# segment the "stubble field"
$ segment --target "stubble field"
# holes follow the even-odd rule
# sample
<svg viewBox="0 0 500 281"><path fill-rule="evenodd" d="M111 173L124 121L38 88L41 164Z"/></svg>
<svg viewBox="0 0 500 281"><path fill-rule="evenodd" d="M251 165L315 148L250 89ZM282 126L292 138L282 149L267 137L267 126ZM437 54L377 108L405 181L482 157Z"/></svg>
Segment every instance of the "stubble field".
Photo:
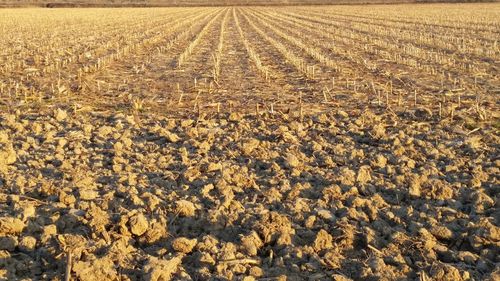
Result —
<svg viewBox="0 0 500 281"><path fill-rule="evenodd" d="M427 5L167 8L71 9L0 9L0 280L351 280L498 280L500 276L500 160L499 156L500 32L500 4L435 4Z"/></svg>

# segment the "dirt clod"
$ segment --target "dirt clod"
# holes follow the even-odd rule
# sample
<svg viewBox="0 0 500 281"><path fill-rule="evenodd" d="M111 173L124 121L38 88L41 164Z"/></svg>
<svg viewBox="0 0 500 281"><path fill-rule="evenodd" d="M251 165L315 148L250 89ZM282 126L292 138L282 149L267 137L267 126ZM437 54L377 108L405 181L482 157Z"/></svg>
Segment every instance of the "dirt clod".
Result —
<svg viewBox="0 0 500 281"><path fill-rule="evenodd" d="M109 281L116 280L117 273L112 260L107 258L101 258L86 262L84 261L79 261L74 264L72 269L75 274L80 280L85 281L89 281L94 280L95 276L99 276L99 280Z"/></svg>
<svg viewBox="0 0 500 281"><path fill-rule="evenodd" d="M183 256L179 255L174 257L170 259L159 259L155 257L149 257L148 263L144 266L144 270L146 273L145 280L150 281L167 281L171 280L173 274L175 274L179 269L180 264L181 266Z"/></svg>
<svg viewBox="0 0 500 281"><path fill-rule="evenodd" d="M22 232L25 227L25 225L22 220L16 218L8 217L0 217L0 234L6 235L7 234L18 234Z"/></svg>
<svg viewBox="0 0 500 281"><path fill-rule="evenodd" d="M196 208L194 204L192 202L185 200L180 200L176 202L176 212L181 216L191 217L195 215Z"/></svg>
<svg viewBox="0 0 500 281"><path fill-rule="evenodd" d="M295 168L299 166L300 164L300 162L298 158L292 153L287 153L285 159L286 165L291 168Z"/></svg>
<svg viewBox="0 0 500 281"><path fill-rule="evenodd" d="M140 213L131 217L129 220L130 231L135 235L140 236L144 234L148 229L149 225L149 223L146 217L141 213Z"/></svg>
<svg viewBox="0 0 500 281"><path fill-rule="evenodd" d="M173 240L172 244L172 248L176 251L182 253L190 253L196 245L197 244L197 240L195 239L189 239L184 237L180 237Z"/></svg>
<svg viewBox="0 0 500 281"><path fill-rule="evenodd" d="M326 231L322 229L317 233L314 243L313 247L315 251L320 252L320 251L332 248L333 246L332 241L333 243L333 237Z"/></svg>
<svg viewBox="0 0 500 281"><path fill-rule="evenodd" d="M54 114L55 118L58 122L64 121L67 117L67 112L63 110L58 108L59 109L56 109Z"/></svg>

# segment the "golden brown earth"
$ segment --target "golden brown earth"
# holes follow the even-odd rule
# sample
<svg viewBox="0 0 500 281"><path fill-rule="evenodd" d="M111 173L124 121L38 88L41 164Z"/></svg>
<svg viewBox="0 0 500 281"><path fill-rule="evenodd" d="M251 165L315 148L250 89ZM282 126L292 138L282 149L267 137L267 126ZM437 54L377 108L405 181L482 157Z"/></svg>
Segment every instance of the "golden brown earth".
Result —
<svg viewBox="0 0 500 281"><path fill-rule="evenodd" d="M258 8L206 8L50 10L34 9L0 10L0 200L0 280L498 280L500 276L499 68L499 4L468 5L427 5Z"/></svg>

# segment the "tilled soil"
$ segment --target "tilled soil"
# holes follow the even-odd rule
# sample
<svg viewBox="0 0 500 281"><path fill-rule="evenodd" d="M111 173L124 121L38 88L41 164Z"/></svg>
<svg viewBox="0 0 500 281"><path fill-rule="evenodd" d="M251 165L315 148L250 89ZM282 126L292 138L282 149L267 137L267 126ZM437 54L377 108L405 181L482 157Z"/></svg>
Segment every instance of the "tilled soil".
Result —
<svg viewBox="0 0 500 281"><path fill-rule="evenodd" d="M2 114L0 119L0 279L63 280L68 273L71 280L426 280L500 280L499 137L495 128L484 125L477 130L467 129L459 115L453 121L428 118L425 110L391 113L369 110L346 112L337 109L301 118L283 113L202 115L195 118L174 119L154 115L130 116L123 114L74 113L57 108L53 112Z"/></svg>

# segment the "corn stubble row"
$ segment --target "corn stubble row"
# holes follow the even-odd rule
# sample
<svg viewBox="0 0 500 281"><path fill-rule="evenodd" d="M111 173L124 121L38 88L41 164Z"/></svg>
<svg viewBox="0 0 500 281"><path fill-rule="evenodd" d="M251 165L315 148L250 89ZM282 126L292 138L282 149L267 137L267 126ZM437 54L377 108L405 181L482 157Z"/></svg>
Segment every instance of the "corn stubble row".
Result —
<svg viewBox="0 0 500 281"><path fill-rule="evenodd" d="M306 89L292 90L291 95L318 97L317 103L333 100L336 94L356 95L356 100L380 105L385 97L386 106L416 103L415 98L429 104L437 112L439 103L450 112L468 102L483 119L489 114L481 106L493 93L497 93L499 80L497 66L500 49L498 44L499 22L494 16L499 6L491 4L486 12L480 4L467 6L415 6L410 9L398 6L369 8L363 7L327 7L323 9L299 7L279 8L173 8L151 9L119 9L117 13L110 14L104 9L76 10L70 17L62 10L42 11L34 9L3 10L0 22L0 32L5 40L1 41L0 69L1 73L0 90L2 104L11 108L32 103L44 104L58 99L76 103L81 95L87 92L98 94L104 91L98 77L116 71L115 62L126 63L132 56L143 55L145 62L164 63L155 61L154 52L172 55L172 61L164 61L165 65L184 71L201 61L211 66L209 73L194 73L192 79L171 81L178 87L174 94L159 89L158 95L187 95L193 86L198 98L197 80L214 82L217 88L224 89L229 73L224 73L223 64L233 55L228 42L236 41L246 49L245 60L260 77L279 86L290 84L290 74L283 69L283 63L291 66L298 75L313 85ZM207 59L201 57L200 45L204 42L212 47ZM233 26L237 29L238 38L228 38L226 29ZM116 78L116 85L127 84L127 73ZM106 90L120 88L113 87L114 81L107 79ZM134 69L144 69L143 65L134 65Z"/></svg>

